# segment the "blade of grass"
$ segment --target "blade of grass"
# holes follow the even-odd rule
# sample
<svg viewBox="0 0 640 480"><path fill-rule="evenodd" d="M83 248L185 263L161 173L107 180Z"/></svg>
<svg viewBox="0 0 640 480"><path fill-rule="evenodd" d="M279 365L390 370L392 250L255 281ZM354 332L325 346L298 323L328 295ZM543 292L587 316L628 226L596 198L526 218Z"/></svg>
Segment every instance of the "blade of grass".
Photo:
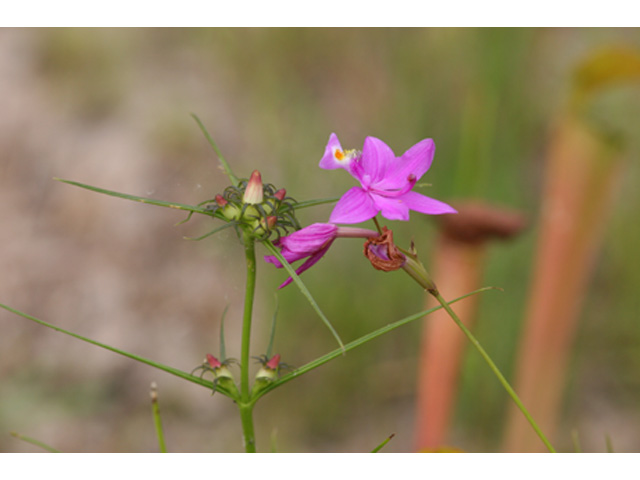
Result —
<svg viewBox="0 0 640 480"><path fill-rule="evenodd" d="M201 236L197 237L186 237L188 236L182 237L186 240L195 241L199 241L204 239L230 227L237 225L236 223L226 223L219 227Z"/></svg>
<svg viewBox="0 0 640 480"><path fill-rule="evenodd" d="M228 163L224 158L222 154L217 145L208 132L201 121L198 116L192 113L191 115L197 123L199 127L205 136L207 140L214 150L221 164L226 175L227 175L234 186L239 184L239 180L237 176L235 176Z"/></svg>
<svg viewBox="0 0 640 480"><path fill-rule="evenodd" d="M103 194L132 201L185 211L202 214L213 217L224 219L221 213L211 211L200 207L184 204L164 201L122 193L93 186L69 180L54 177L54 180Z"/></svg>
<svg viewBox="0 0 640 480"><path fill-rule="evenodd" d="M378 453L391 439L395 436L395 432L388 437L380 444L375 448L373 449L371 453Z"/></svg>
<svg viewBox="0 0 640 480"><path fill-rule="evenodd" d="M228 309L228 305L226 305L222 315L220 327L220 337L219 354L222 362L226 361L226 348L224 330L224 322Z"/></svg>
<svg viewBox="0 0 640 480"><path fill-rule="evenodd" d="M307 299L320 318L325 324L339 344L342 352L346 352L344 345L337 332L328 319L321 310L311 294L288 261L284 258L280 252L269 239L263 242L263 243L272 254L278 259L289 274L302 293Z"/></svg>
<svg viewBox="0 0 640 480"><path fill-rule="evenodd" d="M608 434L606 435L605 436L605 440L607 453L614 453L614 450L611 438Z"/></svg>
<svg viewBox="0 0 640 480"><path fill-rule="evenodd" d="M291 207L296 210L316 206L326 204L334 203L338 201L341 197L334 197L332 198L324 199L320 199L310 200L296 203Z"/></svg>
<svg viewBox="0 0 640 480"><path fill-rule="evenodd" d="M272 324L271 328L270 337L266 353L266 358L270 359L272 355L272 349L275 337L276 326L277 316L279 308L277 294L276 297L276 305L274 313L272 319Z"/></svg>
<svg viewBox="0 0 640 480"><path fill-rule="evenodd" d="M210 389L214 388L213 382L208 381L180 370L154 361L119 349L71 332L39 319L20 311L0 303L1 308L46 327L96 346L103 348L166 372ZM216 384L216 390L226 395L226 391L218 388Z"/></svg>
<svg viewBox="0 0 640 480"><path fill-rule="evenodd" d="M19 439L25 442L39 447L51 453L62 453L53 447L52 447L45 443L30 437L21 435L16 432L9 433L14 437Z"/></svg>
<svg viewBox="0 0 640 480"><path fill-rule="evenodd" d="M353 341L345 345L344 349L336 349L284 375L267 386L254 400L283 384L328 362L340 356L345 352L351 350L393 330L443 308L443 307L440 305L409 316L380 328ZM483 287L483 288L473 291L448 302L452 304L473 295L489 290L497 289L495 287Z"/></svg>
<svg viewBox="0 0 640 480"><path fill-rule="evenodd" d="M159 409L157 388L157 384L153 381L151 384L151 390L152 412L156 434L158 439L159 447L161 453L167 453L161 419Z"/></svg>

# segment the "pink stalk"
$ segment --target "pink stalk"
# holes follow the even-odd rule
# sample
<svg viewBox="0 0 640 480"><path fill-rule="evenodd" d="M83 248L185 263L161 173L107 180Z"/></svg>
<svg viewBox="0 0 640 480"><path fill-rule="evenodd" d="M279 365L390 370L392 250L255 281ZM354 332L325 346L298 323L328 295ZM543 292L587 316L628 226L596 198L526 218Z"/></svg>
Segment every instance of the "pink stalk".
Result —
<svg viewBox="0 0 640 480"><path fill-rule="evenodd" d="M424 324L418 377L415 446L417 451L442 451L443 447L448 451L450 447L446 447L451 414L456 402L456 393L461 361L466 341L466 337L443 310L427 316ZM505 238L514 235L522 229L523 221L520 215L475 203L458 207L458 215L443 216L441 220L442 230L437 242L432 276L445 299L454 298L479 288L483 277L487 241L496 237ZM471 328L476 315L478 296L472 296L456 304L456 312L467 327ZM437 306L437 302L429 295L426 308Z"/></svg>
<svg viewBox="0 0 640 480"><path fill-rule="evenodd" d="M614 153L582 123L572 117L565 117L558 126L549 151L540 223L540 228L533 279L517 366L514 388L542 430L552 438L558 419L558 410L564 389L568 356L574 339L578 317L601 238L606 218L611 206L612 195L620 164ZM520 412L510 407L506 430L504 450L515 452L527 452L542 451L543 446Z"/></svg>
<svg viewBox="0 0 640 480"><path fill-rule="evenodd" d="M558 422L558 412L565 385L568 358L575 334L578 318L612 201L615 186L622 170L618 152L594 126L589 124L584 112L594 94L614 84L640 80L640 52L622 48L612 48L594 53L576 68L568 112L558 122L548 153L537 251L528 309L526 314L514 385L522 401L545 434L552 437ZM503 450L514 452L533 452L541 450L540 442L519 411L512 407L508 413Z"/></svg>

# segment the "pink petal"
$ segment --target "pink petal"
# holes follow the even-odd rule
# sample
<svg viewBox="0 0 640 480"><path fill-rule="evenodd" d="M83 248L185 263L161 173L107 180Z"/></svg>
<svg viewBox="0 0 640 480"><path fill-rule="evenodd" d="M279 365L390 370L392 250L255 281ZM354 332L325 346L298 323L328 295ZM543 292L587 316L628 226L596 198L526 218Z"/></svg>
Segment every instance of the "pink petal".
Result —
<svg viewBox="0 0 640 480"><path fill-rule="evenodd" d="M328 241L334 239L337 233L337 228L335 225L323 223L315 223L293 233L280 239L280 244L287 250L298 253L305 253L305 256L308 255L322 247Z"/></svg>
<svg viewBox="0 0 640 480"><path fill-rule="evenodd" d="M325 247L318 251L313 255L299 267L295 271L298 276L308 269L312 267L316 263L324 256L330 247L333 242L331 240ZM293 282L293 278L290 277L278 287L279 289L283 288Z"/></svg>
<svg viewBox="0 0 640 480"><path fill-rule="evenodd" d="M369 176L371 180L369 184L374 184L380 181L385 177L388 165L395 161L395 156L391 148L382 141L374 137L367 137L364 143L362 157L361 161L364 173ZM362 185L367 187L370 185Z"/></svg>
<svg viewBox="0 0 640 480"><path fill-rule="evenodd" d="M378 189L400 189L406 184L408 176L413 174L418 181L431 166L435 152L435 144L432 139L424 139L413 146L394 162L390 163L384 178L379 183L374 186Z"/></svg>
<svg viewBox="0 0 640 480"><path fill-rule="evenodd" d="M331 169L344 168L349 170L349 166L352 160L351 157L345 156L340 161L336 156L336 152L341 152L344 156L344 152L336 134L332 133L326 146L324 154L319 164L319 167L325 169Z"/></svg>
<svg viewBox="0 0 640 480"><path fill-rule="evenodd" d="M331 214L329 221L331 223L349 224L362 222L372 218L376 215L378 211L371 197L361 187L353 187L345 193L335 206Z"/></svg>
<svg viewBox="0 0 640 480"><path fill-rule="evenodd" d="M409 192L400 197L408 207L410 209L421 213L434 215L454 213L458 213L455 209L445 203L420 194L416 192Z"/></svg>
<svg viewBox="0 0 640 480"><path fill-rule="evenodd" d="M372 195L376 206L382 216L390 220L396 220L409 221L409 208L403 200L403 197L387 197L380 195Z"/></svg>

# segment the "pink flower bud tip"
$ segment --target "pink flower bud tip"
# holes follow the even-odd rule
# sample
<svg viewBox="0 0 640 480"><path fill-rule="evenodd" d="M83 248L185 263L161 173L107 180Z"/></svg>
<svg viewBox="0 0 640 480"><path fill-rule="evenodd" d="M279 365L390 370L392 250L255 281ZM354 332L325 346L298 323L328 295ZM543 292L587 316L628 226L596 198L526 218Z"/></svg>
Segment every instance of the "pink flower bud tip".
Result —
<svg viewBox="0 0 640 480"><path fill-rule="evenodd" d="M281 201L285 198L286 194L286 189L283 188L279 190L274 194L274 197L280 201Z"/></svg>
<svg viewBox="0 0 640 480"><path fill-rule="evenodd" d="M243 198L243 202L249 204L257 204L262 203L264 194L260 171L254 170L252 173L247 185Z"/></svg>
<svg viewBox="0 0 640 480"><path fill-rule="evenodd" d="M222 195L218 194L215 197L216 204L220 207L223 207L228 204L228 201L223 198Z"/></svg>
<svg viewBox="0 0 640 480"><path fill-rule="evenodd" d="M271 359L266 362L265 367L269 368L273 370L277 370L279 365L280 359L281 358L280 354L275 354Z"/></svg>
<svg viewBox="0 0 640 480"><path fill-rule="evenodd" d="M222 364L217 358L212 355L207 353L206 356L206 360L212 369L221 368Z"/></svg>

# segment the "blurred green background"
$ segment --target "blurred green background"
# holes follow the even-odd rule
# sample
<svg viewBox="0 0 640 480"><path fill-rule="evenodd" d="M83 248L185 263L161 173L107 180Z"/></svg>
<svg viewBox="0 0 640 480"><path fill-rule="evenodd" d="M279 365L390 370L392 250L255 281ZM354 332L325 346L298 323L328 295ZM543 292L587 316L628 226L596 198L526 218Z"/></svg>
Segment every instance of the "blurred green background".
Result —
<svg viewBox="0 0 640 480"><path fill-rule="evenodd" d="M434 138L438 149L423 192L446 202L473 197L523 212L531 226L514 241L492 245L484 284L503 287L506 291L484 293L475 332L489 353L510 377L532 268L543 161L551 127L568 102L571 72L584 57L611 44L640 48L639 29L6 29L0 31L0 200L0 302L79 333L187 371L199 364L207 352L217 354L219 320L227 304L227 353L238 357L244 275L242 249L232 232L196 243L182 240L213 229L213 223L202 218L174 227L184 216L174 211L108 198L52 181L55 176L142 196L193 204L214 196L227 185L214 155L189 113L197 113L238 175L246 178L253 169L298 200L338 196L354 183L343 171L324 171L316 168L330 133L336 132L345 148L360 148L367 134L383 139L398 155L423 138ZM0 324L0 451L39 451L9 436L10 430L34 437L65 451L156 451L148 398L149 382L157 381L170 451L241 451L240 429L234 406L223 397L40 327L2 311ZM595 121L625 140L625 170L581 318L556 447L571 451L571 431L577 431L585 451L604 451L607 434L617 451L640 451L640 255L638 138L640 110L639 90L618 88L597 99L592 114ZM420 321L366 345L281 388L260 401L255 412L258 448L265 452L274 440L279 451L369 451L390 434L397 433L386 451L412 451L416 367ZM403 274L374 272L363 258L359 241L341 241L303 279L345 342L422 309L425 298L419 288ZM451 442L466 451L498 451L507 395L474 351L468 351ZM300 365L336 347L334 340L294 286L278 293L279 319L275 349L287 364ZM265 352L277 287L285 275L265 264L259 267L259 290L253 342L255 356ZM407 245L412 237L426 266L437 252L430 249L438 226L433 219L413 213L411 222L394 225L396 242ZM327 221L330 205L300 212L303 223Z"/></svg>

